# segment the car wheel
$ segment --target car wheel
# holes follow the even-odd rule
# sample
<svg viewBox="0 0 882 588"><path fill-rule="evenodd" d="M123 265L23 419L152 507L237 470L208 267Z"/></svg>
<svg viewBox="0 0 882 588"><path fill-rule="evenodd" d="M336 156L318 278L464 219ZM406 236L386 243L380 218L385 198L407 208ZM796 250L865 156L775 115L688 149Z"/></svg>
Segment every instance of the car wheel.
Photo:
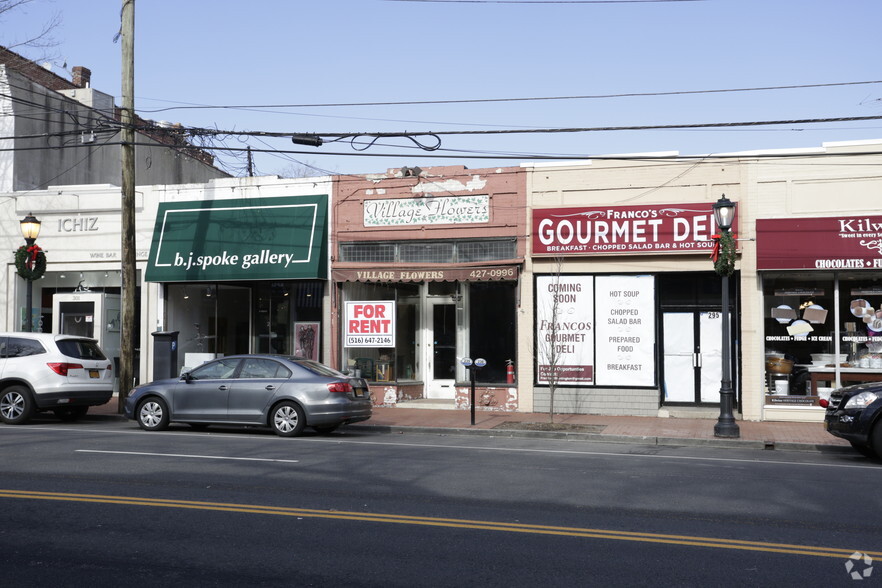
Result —
<svg viewBox="0 0 882 588"><path fill-rule="evenodd" d="M28 421L33 413L34 407L33 400L28 390L21 386L11 386L0 392L0 418L4 423L13 425L22 424Z"/></svg>
<svg viewBox="0 0 882 588"><path fill-rule="evenodd" d="M852 448L862 455L866 457L871 458L876 457L876 453L872 447L858 443L854 442L850 442Z"/></svg>
<svg viewBox="0 0 882 588"><path fill-rule="evenodd" d="M875 453L875 456L882 457L882 419L878 419L872 430L870 440L870 446Z"/></svg>
<svg viewBox="0 0 882 588"><path fill-rule="evenodd" d="M305 426L305 419L303 411L297 403L289 402L282 402L274 408L271 414L271 425L275 433L284 437L293 437L299 435L303 430Z"/></svg>
<svg viewBox="0 0 882 588"><path fill-rule="evenodd" d="M318 426L312 427L316 432L320 434L325 435L329 434L333 432L339 427L340 423L332 425Z"/></svg>
<svg viewBox="0 0 882 588"><path fill-rule="evenodd" d="M162 400L158 398L148 398L139 404L136 412L136 416L139 426L143 429L149 431L157 431L167 429L170 419L170 417L166 403Z"/></svg>
<svg viewBox="0 0 882 588"><path fill-rule="evenodd" d="M53 410L54 414L63 421L68 422L72 422L86 415L88 411L89 406L77 406L75 407L71 407L61 408Z"/></svg>

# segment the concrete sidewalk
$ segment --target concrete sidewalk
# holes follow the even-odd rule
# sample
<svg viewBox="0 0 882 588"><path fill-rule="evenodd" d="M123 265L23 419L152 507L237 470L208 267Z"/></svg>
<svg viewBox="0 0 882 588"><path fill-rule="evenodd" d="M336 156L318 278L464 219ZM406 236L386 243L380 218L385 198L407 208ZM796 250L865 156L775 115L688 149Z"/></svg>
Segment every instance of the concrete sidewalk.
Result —
<svg viewBox="0 0 882 588"><path fill-rule="evenodd" d="M716 419L698 418L670 418L560 414L555 416L554 424L574 426L559 430L532 430L521 423L549 423L549 416L545 413L507 412L476 410L475 425L471 425L471 411L458 409L408 408L400 407L375 407L370 420L349 426L341 430L365 430L388 433L417 433L549 438L676 446L691 445L813 451L853 451L848 443L827 433L821 423L757 422L739 420L740 439L715 439L713 432ZM108 404L90 409L90 414L123 417L117 413L117 399L113 398Z"/></svg>

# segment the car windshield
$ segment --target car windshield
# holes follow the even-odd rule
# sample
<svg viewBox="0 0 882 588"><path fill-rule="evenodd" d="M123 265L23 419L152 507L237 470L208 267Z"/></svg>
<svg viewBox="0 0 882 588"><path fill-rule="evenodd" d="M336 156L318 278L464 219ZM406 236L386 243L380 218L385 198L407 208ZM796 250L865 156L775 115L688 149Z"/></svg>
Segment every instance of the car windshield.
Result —
<svg viewBox="0 0 882 588"><path fill-rule="evenodd" d="M346 375L323 364L310 360L297 360L293 362L317 375L332 377L346 377Z"/></svg>
<svg viewBox="0 0 882 588"><path fill-rule="evenodd" d="M89 360L103 360L107 358L100 349L95 341L90 340L72 339L62 339L57 341L58 348L66 356L78 359Z"/></svg>

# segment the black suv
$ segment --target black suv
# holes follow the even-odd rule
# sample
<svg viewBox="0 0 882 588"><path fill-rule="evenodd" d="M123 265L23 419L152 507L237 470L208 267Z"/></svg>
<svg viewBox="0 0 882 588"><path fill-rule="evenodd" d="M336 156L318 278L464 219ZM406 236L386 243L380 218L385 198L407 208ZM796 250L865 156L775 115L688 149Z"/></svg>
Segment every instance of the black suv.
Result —
<svg viewBox="0 0 882 588"><path fill-rule="evenodd" d="M849 441L854 448L864 455L882 457L882 383L869 383L846 387L833 391L826 406L825 428L831 434Z"/></svg>

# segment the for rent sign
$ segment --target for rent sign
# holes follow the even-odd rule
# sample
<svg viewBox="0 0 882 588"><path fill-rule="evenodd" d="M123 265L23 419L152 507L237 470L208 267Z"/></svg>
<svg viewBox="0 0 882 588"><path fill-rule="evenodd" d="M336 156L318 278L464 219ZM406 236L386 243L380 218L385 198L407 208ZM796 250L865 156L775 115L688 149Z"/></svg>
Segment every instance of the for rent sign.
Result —
<svg viewBox="0 0 882 588"><path fill-rule="evenodd" d="M395 347L395 301L347 301L345 305L344 347Z"/></svg>
<svg viewBox="0 0 882 588"><path fill-rule="evenodd" d="M585 254L618 254L708 252L713 248L712 236L717 232L711 202L686 204L540 209L533 210L533 253L538 255Z"/></svg>

